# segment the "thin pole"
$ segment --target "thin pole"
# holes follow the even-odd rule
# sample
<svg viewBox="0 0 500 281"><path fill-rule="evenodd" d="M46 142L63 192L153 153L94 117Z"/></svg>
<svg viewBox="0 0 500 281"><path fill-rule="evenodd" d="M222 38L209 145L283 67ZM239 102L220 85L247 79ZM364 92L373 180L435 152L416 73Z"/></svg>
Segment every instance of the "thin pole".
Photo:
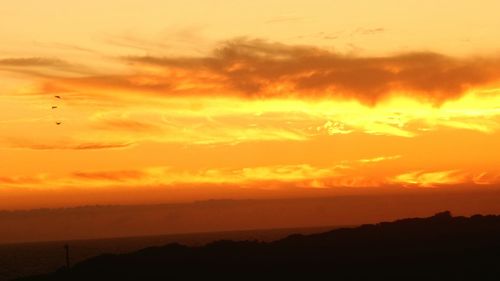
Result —
<svg viewBox="0 0 500 281"><path fill-rule="evenodd" d="M67 244L64 245L64 246L66 254L66 268L68 268L69 270L70 266L69 250L69 245Z"/></svg>

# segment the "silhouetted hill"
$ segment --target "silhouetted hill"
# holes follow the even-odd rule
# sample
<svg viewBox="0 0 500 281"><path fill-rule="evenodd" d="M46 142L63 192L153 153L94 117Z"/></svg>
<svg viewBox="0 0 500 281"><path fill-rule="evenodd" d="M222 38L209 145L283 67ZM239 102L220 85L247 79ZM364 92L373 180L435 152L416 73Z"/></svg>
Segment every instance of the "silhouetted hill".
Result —
<svg viewBox="0 0 500 281"><path fill-rule="evenodd" d="M62 270L48 275L29 278L21 280L153 280L160 278L167 280L192 280L202 278L207 280L275 279L280 280L302 278L309 280L320 277L337 280L500 280L500 216L492 216L452 217L448 211L427 218L414 218L357 227L340 229L324 233L311 235L293 235L281 240L267 243L255 241L234 242L230 241L219 241L200 247L189 247L178 244L171 244L161 247L154 247L127 254L98 256L77 264L69 270Z"/></svg>

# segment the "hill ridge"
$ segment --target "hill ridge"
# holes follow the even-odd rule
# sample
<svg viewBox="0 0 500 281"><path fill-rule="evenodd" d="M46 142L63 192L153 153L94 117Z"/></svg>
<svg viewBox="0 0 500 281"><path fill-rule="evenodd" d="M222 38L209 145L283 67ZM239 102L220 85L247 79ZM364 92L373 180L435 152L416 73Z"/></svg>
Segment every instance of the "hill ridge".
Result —
<svg viewBox="0 0 500 281"><path fill-rule="evenodd" d="M449 280L494 279L500 276L500 254L500 216L490 215L476 215L469 217L453 217L450 212L446 211L427 218L410 218L374 224L368 224L353 228L343 228L317 234L303 235L292 235L272 242L220 240L202 246L190 247L175 243L168 244L164 246L146 248L132 253L112 255L100 255L77 264L70 269L63 269L51 274L23 279L28 280L143 280L160 278L191 280L202 278L215 278L222 280L265 278L308 278L329 274L340 280L362 280L383 278L387 280Z"/></svg>

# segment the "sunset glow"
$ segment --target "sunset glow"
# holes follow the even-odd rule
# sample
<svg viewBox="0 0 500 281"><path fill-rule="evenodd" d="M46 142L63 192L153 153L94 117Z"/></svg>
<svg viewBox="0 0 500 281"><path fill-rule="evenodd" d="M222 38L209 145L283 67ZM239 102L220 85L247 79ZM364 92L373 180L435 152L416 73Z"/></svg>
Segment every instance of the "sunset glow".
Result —
<svg viewBox="0 0 500 281"><path fill-rule="evenodd" d="M500 31L499 2L481 1L484 5L461 4L454 1L424 2L411 13L404 22L399 14L403 8L399 1L367 1L360 8L355 0L338 4L318 0L317 6L303 1L288 1L285 8L277 1L218 1L211 9L206 2L125 1L118 7L94 1L70 5L61 0L47 7L45 2L24 0L1 5L0 41L0 209L72 205L107 203L171 202L218 198L288 197L320 194L347 194L361 190L371 193L423 188L464 187L479 189L495 187L500 184ZM353 18L343 18L346 11L358 11ZM425 25L418 25L422 17L426 17Z"/></svg>

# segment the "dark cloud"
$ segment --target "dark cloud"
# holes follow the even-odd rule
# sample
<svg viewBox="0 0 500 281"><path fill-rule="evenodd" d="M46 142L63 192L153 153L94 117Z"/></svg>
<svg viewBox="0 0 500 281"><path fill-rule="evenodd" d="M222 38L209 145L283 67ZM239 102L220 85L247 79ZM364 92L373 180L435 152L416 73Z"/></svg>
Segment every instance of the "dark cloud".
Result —
<svg viewBox="0 0 500 281"><path fill-rule="evenodd" d="M213 52L212 56L197 58L148 57L130 57L126 60L136 63L154 65L170 69L190 70L194 76L202 72L213 74L214 78L227 87L247 97L277 97L297 95L303 97L347 97L373 103L397 91L407 93L436 102L441 102L447 99L458 97L471 88L498 82L500 75L500 61L496 58L476 58L458 59L435 53L419 52L380 57L356 57L343 55L308 46L291 46L254 40L236 40L227 43ZM285 91L274 90L278 85L285 85Z"/></svg>

